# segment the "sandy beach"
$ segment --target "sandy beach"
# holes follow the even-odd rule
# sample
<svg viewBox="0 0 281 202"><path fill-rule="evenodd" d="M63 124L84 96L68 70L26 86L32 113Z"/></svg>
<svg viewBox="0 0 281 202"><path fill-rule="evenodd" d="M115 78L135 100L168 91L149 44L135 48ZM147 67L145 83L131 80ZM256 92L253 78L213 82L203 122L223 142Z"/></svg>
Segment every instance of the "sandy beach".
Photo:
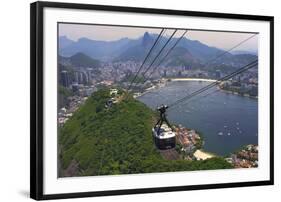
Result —
<svg viewBox="0 0 281 202"><path fill-rule="evenodd" d="M204 160L210 158L215 157L215 155L208 153L198 149L198 150L195 151L194 155L197 159L198 160Z"/></svg>

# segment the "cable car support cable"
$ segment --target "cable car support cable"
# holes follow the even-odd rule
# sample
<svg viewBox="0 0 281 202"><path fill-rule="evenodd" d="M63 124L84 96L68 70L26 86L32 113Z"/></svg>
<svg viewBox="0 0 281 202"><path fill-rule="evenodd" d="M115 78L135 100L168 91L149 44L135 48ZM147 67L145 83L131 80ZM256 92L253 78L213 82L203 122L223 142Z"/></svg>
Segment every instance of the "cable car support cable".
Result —
<svg viewBox="0 0 281 202"><path fill-rule="evenodd" d="M136 73L133 79L130 84L128 89L127 90L128 92L131 88L133 83L136 79L138 75L142 69L147 60L152 52L154 48L157 44L158 41L162 35L162 34L164 30L164 27L159 34L153 45L150 49L148 53L145 58L140 67Z"/></svg>
<svg viewBox="0 0 281 202"><path fill-rule="evenodd" d="M185 31L172 47L170 49L162 59L153 69L149 76L145 79L143 83L145 83L155 71L165 60L166 58L178 44L181 40L186 34L188 30L185 30ZM144 74L143 77L144 78L145 78Z"/></svg>
<svg viewBox="0 0 281 202"><path fill-rule="evenodd" d="M158 58L162 53L163 51L171 40L175 34L178 30L179 29L175 29L175 30L164 45L155 57L151 63L142 74L143 78L145 78L144 76L149 70L153 65ZM140 80L136 82L136 84L140 82Z"/></svg>
<svg viewBox="0 0 281 202"><path fill-rule="evenodd" d="M246 71L258 65L258 60L256 60L242 67L228 75L200 89L184 97L169 105L169 109L170 109L181 102L185 101L192 98L193 97L215 86L219 84L220 84L220 82L228 80L233 77Z"/></svg>
<svg viewBox="0 0 281 202"><path fill-rule="evenodd" d="M234 46L229 49L218 55L213 58L212 58L203 64L203 68L207 66L207 64L211 63L211 62L215 61L219 58L223 56L228 53L229 53L233 50L238 47L252 38L258 34L256 33L247 38L243 40ZM164 61L168 55L167 53L164 58L163 56L161 63L159 63L153 71L145 80L146 81L142 83L145 83L155 71L158 66L163 62L164 62Z"/></svg>

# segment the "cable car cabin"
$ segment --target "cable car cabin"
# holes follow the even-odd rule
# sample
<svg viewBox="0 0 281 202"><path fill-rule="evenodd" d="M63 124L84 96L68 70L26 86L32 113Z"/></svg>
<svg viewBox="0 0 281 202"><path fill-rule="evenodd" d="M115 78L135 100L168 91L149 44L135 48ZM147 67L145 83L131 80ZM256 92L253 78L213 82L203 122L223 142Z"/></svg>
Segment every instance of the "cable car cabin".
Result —
<svg viewBox="0 0 281 202"><path fill-rule="evenodd" d="M105 106L106 108L110 108L113 104L113 100L111 99L110 99L106 101Z"/></svg>
<svg viewBox="0 0 281 202"><path fill-rule="evenodd" d="M112 105L117 103L117 100L114 98L110 98L110 99L106 101L105 106L107 108L113 107L112 106Z"/></svg>
<svg viewBox="0 0 281 202"><path fill-rule="evenodd" d="M162 124L159 130L159 125L156 125L152 130L152 134L154 141L154 143L158 149L162 150L174 148L176 143L176 139L175 132L171 131L173 130L165 124Z"/></svg>

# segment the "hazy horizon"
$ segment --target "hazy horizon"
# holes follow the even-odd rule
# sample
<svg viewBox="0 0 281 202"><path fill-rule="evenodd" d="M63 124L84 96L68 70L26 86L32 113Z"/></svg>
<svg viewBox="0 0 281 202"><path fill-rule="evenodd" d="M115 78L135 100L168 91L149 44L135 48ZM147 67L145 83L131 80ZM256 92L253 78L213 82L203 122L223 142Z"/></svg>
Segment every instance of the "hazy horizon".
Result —
<svg viewBox="0 0 281 202"><path fill-rule="evenodd" d="M161 30L160 28L154 28L156 29L148 28L130 27L103 25L97 25L75 24L68 24L60 23L58 33L59 36L66 36L69 40L77 41L81 38L88 38L92 40L113 41L119 40L125 38L136 39L143 36L146 31L150 34L159 34ZM191 30L193 31L188 31L185 37L190 40L197 40L209 46L218 48L226 50L238 44L242 41L252 36L252 33L221 32L211 31L195 31ZM258 34L252 38L233 50L236 51L249 51L256 52L258 49ZM174 37L180 37L183 32L182 30L176 33ZM168 36L175 30L171 29L166 31L166 36Z"/></svg>

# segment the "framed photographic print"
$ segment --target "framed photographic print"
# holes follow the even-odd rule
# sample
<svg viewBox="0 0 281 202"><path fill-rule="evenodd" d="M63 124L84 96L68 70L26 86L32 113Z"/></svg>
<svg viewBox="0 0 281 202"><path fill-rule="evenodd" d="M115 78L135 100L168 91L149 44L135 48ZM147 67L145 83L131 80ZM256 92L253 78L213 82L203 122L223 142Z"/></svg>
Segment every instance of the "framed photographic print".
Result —
<svg viewBox="0 0 281 202"><path fill-rule="evenodd" d="M191 190L246 186L273 185L273 30L273 17L250 15L124 7L48 2L36 2L31 4L31 197L36 200L80 197Z"/></svg>

